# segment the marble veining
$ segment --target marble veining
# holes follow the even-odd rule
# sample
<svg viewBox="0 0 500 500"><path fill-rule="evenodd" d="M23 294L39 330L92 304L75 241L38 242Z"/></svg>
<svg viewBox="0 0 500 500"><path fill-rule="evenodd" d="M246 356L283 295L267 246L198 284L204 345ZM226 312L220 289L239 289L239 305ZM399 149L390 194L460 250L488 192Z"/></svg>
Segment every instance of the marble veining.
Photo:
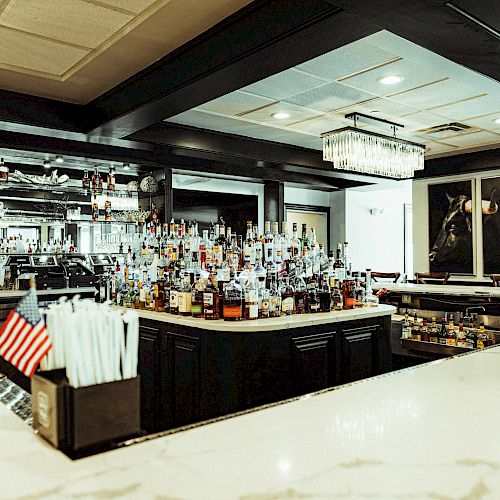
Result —
<svg viewBox="0 0 500 500"><path fill-rule="evenodd" d="M186 317L144 310L138 310L140 318L148 319L208 330L219 331L239 331L243 332L258 331L265 331L296 328L322 324L342 322L390 315L396 313L396 308L393 306L382 304L377 307L366 307L357 309L337 311L328 313L320 313L296 315L284 316L277 318L258 319L253 321L247 320L237 322L220 320L211 321L200 318Z"/></svg>
<svg viewBox="0 0 500 500"><path fill-rule="evenodd" d="M500 442L496 437L496 423L500 414L500 347L465 354L308 395L262 409L73 462L44 442L7 409L0 406L0 499L36 499L87 498L241 500L363 498L392 499L500 499Z"/></svg>

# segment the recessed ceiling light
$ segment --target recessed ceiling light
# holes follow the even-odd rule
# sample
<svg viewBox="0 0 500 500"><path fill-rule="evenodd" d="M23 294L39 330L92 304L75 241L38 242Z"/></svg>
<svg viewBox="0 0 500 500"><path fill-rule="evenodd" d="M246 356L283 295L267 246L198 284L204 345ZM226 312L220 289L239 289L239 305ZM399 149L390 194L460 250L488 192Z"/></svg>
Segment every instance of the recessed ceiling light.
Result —
<svg viewBox="0 0 500 500"><path fill-rule="evenodd" d="M500 117L493 120L493 121L498 124L500 124Z"/></svg>
<svg viewBox="0 0 500 500"><path fill-rule="evenodd" d="M130 165L128 163L124 163L123 166L123 170L130 170Z"/></svg>
<svg viewBox="0 0 500 500"><path fill-rule="evenodd" d="M51 162L49 160L45 160L43 164L44 168L48 169L49 168L51 167Z"/></svg>
<svg viewBox="0 0 500 500"><path fill-rule="evenodd" d="M402 82L404 79L404 77L399 75L387 75L389 76L384 76L378 79L378 82L385 85L393 85Z"/></svg>
<svg viewBox="0 0 500 500"><path fill-rule="evenodd" d="M272 117L276 119L282 120L290 118L290 114L286 112L279 112L272 114Z"/></svg>
<svg viewBox="0 0 500 500"><path fill-rule="evenodd" d="M55 161L58 163L63 163L63 161L64 161L62 156L56 156Z"/></svg>

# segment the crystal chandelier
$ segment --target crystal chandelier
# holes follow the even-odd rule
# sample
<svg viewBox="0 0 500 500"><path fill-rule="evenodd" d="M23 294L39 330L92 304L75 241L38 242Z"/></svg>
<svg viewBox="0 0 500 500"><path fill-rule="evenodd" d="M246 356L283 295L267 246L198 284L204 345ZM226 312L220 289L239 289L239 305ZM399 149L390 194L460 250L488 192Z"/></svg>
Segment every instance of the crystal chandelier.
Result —
<svg viewBox="0 0 500 500"><path fill-rule="evenodd" d="M425 146L393 137L369 131L361 130L354 126L331 131L323 134L323 160L332 162L334 168L358 173L388 177L399 179L413 178L415 170L422 170L424 166L424 158ZM365 117L370 121L376 121L392 127L395 135L396 127L403 126L357 113L353 113L345 118L353 118L356 126L357 119Z"/></svg>

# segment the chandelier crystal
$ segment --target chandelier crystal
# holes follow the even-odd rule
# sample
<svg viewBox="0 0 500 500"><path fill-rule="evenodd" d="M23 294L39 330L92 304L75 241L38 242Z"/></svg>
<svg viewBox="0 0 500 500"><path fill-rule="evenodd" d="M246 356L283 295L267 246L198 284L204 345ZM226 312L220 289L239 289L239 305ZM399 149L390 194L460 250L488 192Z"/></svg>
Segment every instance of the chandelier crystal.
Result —
<svg viewBox="0 0 500 500"><path fill-rule="evenodd" d="M334 168L358 173L388 177L399 179L413 178L415 170L423 170L425 146L400 139L368 131L361 130L355 127L347 127L322 134L323 140L323 160L332 162Z"/></svg>

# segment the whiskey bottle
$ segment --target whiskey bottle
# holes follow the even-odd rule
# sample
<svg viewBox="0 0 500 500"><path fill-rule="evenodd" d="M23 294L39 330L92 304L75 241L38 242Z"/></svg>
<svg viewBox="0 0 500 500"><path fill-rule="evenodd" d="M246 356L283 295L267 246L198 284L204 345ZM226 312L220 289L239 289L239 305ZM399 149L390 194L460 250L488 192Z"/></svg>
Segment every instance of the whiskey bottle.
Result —
<svg viewBox="0 0 500 500"><path fill-rule="evenodd" d="M354 281L350 279L344 279L342 282L343 310L344 308L346 310L355 308L355 290Z"/></svg>
<svg viewBox="0 0 500 500"><path fill-rule="evenodd" d="M446 345L451 346L457 346L456 341L457 337L455 331L453 320L450 320L449 323L448 328L448 332Z"/></svg>
<svg viewBox="0 0 500 500"><path fill-rule="evenodd" d="M192 313L192 289L189 275L185 273L184 277L183 284L179 290L178 295L178 314L182 316L190 316Z"/></svg>
<svg viewBox="0 0 500 500"><path fill-rule="evenodd" d="M445 318L441 318L441 328L439 334L439 344L446 345L447 343L448 334L447 333L445 321Z"/></svg>
<svg viewBox="0 0 500 500"><path fill-rule="evenodd" d="M87 169L85 169L84 172L82 180L82 188L85 189L90 189L91 185L91 181Z"/></svg>
<svg viewBox="0 0 500 500"><path fill-rule="evenodd" d="M111 202L108 198L105 202L104 213L104 219L106 222L110 222L112 219L112 207Z"/></svg>
<svg viewBox="0 0 500 500"><path fill-rule="evenodd" d="M480 349L484 349L485 347L489 345L489 338L487 334L486 333L484 323L480 323L479 331L477 335L477 348Z"/></svg>
<svg viewBox="0 0 500 500"><path fill-rule="evenodd" d="M170 291L170 296L169 305L170 313L173 314L177 315L179 312L179 285L178 278L176 277L172 279L172 281Z"/></svg>
<svg viewBox="0 0 500 500"><path fill-rule="evenodd" d="M355 282L355 290L354 288L355 296L355 306L356 308L360 308L364 306L365 304L365 290L360 281L360 277L356 275Z"/></svg>
<svg viewBox="0 0 500 500"><path fill-rule="evenodd" d="M193 290L192 289L191 308L192 316L198 318L203 317L204 313L204 301L205 283L201 278L199 274L197 274L195 280L195 284Z"/></svg>
<svg viewBox="0 0 500 500"><path fill-rule="evenodd" d="M341 311L343 308L343 299L341 290L340 290L338 281L335 280L335 278L330 277L331 299L331 305L332 303L331 309L334 311Z"/></svg>
<svg viewBox="0 0 500 500"><path fill-rule="evenodd" d="M430 330L429 331L429 341L433 343L438 343L439 339L439 334L436 322L436 318L432 317Z"/></svg>
<svg viewBox="0 0 500 500"><path fill-rule="evenodd" d="M427 325L427 321L424 319L423 318L421 329L421 340L425 342L429 342L429 330Z"/></svg>
<svg viewBox="0 0 500 500"><path fill-rule="evenodd" d="M230 281L224 288L223 316L225 321L238 321L242 319L243 313L242 306L243 308L243 297L242 288L236 280L236 273L232 272Z"/></svg>
<svg viewBox="0 0 500 500"><path fill-rule="evenodd" d="M402 325L402 331L401 338L406 339L410 339L411 337L411 324L409 320L409 318L408 311L406 311L404 315L404 319Z"/></svg>
<svg viewBox="0 0 500 500"><path fill-rule="evenodd" d="M302 276L297 276L295 283L295 314L304 314L308 312L308 298L307 287L305 282Z"/></svg>
<svg viewBox="0 0 500 500"><path fill-rule="evenodd" d="M298 259L300 256L300 240L298 236L298 228L297 223L293 223L293 229L291 241L291 247L292 253L291 257Z"/></svg>
<svg viewBox="0 0 500 500"><path fill-rule="evenodd" d="M109 172L107 176L107 187L108 191L114 191L116 186L115 183L115 172L114 167L110 167L109 170Z"/></svg>
<svg viewBox="0 0 500 500"><path fill-rule="evenodd" d="M209 277L209 281L203 293L203 298L204 318L208 320L215 320L219 319L219 291L217 286L215 283L215 276L211 267Z"/></svg>
<svg viewBox="0 0 500 500"><path fill-rule="evenodd" d="M413 320L413 322L411 334L411 339L415 341L420 341L421 339L421 329L419 324L418 321L416 312L415 312Z"/></svg>
<svg viewBox="0 0 500 500"><path fill-rule="evenodd" d="M293 286L289 282L288 276L282 279L282 284L280 288L281 302L281 311L283 315L289 315L293 314L295 307L295 303L294 296L295 294Z"/></svg>
<svg viewBox="0 0 500 500"><path fill-rule="evenodd" d="M461 347L463 348L467 347L466 338L462 319L460 318L458 326L458 330L456 339L457 345L457 347Z"/></svg>

